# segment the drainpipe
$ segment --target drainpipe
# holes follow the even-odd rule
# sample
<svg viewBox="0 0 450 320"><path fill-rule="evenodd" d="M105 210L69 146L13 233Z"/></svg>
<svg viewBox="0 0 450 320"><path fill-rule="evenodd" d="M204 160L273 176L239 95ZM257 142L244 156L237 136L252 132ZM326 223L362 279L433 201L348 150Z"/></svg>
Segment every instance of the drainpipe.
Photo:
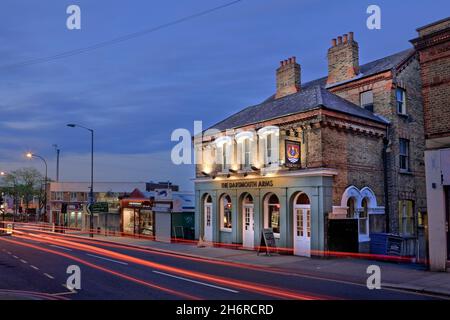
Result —
<svg viewBox="0 0 450 320"><path fill-rule="evenodd" d="M390 232L389 205L389 200L388 173L388 157L389 139L387 138L388 134L388 128L386 131L387 136L383 139L383 155L382 153L383 160L384 182L384 192L386 223L386 233Z"/></svg>

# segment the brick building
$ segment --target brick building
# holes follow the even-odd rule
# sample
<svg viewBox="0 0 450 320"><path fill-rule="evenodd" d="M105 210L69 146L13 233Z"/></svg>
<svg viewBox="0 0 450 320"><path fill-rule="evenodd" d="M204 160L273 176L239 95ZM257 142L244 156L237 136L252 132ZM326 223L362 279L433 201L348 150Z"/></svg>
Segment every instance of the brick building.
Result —
<svg viewBox="0 0 450 320"><path fill-rule="evenodd" d="M425 153L427 192L429 218L428 222L429 226L430 266L432 270L444 270L450 267L450 236L449 232L450 210L450 17L418 29L419 37L411 41L419 52L421 69L422 89L424 104L426 149Z"/></svg>
<svg viewBox="0 0 450 320"><path fill-rule="evenodd" d="M196 169L196 236L211 241L253 248L259 245L263 228L272 228L278 247L302 256L320 255L326 250L370 251L370 234L388 231L404 236L404 255L424 255L419 252L418 239L421 234L418 227L426 208L423 154L424 140L419 63L414 48L363 65L359 64L359 46L353 36L353 32L334 39L328 52L328 73L326 77L305 83L301 83L301 67L294 58L282 61L276 72L276 93L260 104L246 108L211 127L200 136L194 137L197 159L201 160ZM339 228L350 231L340 233Z"/></svg>

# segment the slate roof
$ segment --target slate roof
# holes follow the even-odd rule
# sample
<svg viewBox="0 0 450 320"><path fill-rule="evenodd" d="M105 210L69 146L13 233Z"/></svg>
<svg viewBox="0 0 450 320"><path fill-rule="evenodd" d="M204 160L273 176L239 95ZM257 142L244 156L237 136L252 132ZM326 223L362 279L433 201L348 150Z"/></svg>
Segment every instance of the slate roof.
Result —
<svg viewBox="0 0 450 320"><path fill-rule="evenodd" d="M389 123L386 119L360 107L328 91L326 83L327 77L323 77L303 84L300 92L278 99L273 95L261 104L246 108L211 127L212 128L222 131L281 117L321 108L322 107L331 110L336 111L385 124ZM360 66L360 73L356 78L349 80L349 82L366 77L395 68L410 57L414 53L414 49L409 49Z"/></svg>

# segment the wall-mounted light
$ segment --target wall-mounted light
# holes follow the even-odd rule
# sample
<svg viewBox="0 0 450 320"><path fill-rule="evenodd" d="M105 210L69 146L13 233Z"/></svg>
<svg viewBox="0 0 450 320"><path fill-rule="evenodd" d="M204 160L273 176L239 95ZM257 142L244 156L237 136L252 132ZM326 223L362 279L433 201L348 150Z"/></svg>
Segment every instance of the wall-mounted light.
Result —
<svg viewBox="0 0 450 320"><path fill-rule="evenodd" d="M229 172L233 173L237 173L238 171L233 169L229 169Z"/></svg>
<svg viewBox="0 0 450 320"><path fill-rule="evenodd" d="M261 171L261 169L254 166L251 166L251 169L254 171Z"/></svg>

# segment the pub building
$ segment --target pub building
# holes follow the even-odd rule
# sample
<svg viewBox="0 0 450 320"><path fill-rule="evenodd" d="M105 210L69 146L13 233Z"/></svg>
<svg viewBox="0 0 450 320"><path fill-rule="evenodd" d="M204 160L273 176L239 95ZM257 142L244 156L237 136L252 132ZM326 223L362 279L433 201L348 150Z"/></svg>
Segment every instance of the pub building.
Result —
<svg viewBox="0 0 450 320"><path fill-rule="evenodd" d="M423 156L423 123L416 120L423 118L420 91L418 62L414 49L409 49L363 65L359 65L359 46L353 36L353 32L334 39L328 53L328 76L306 83L301 83L301 68L294 57L282 61L276 72L276 92L262 103L248 107L218 123L193 138L197 162L195 183L196 221L196 238L209 242L229 244L238 247L251 249L259 246L263 229L272 228L277 246L299 256L323 255L325 251L371 252L371 237L380 234L396 234L402 241L400 254L407 256L424 256L417 245L425 238L419 231L418 215L426 212L424 170L419 157Z"/></svg>

